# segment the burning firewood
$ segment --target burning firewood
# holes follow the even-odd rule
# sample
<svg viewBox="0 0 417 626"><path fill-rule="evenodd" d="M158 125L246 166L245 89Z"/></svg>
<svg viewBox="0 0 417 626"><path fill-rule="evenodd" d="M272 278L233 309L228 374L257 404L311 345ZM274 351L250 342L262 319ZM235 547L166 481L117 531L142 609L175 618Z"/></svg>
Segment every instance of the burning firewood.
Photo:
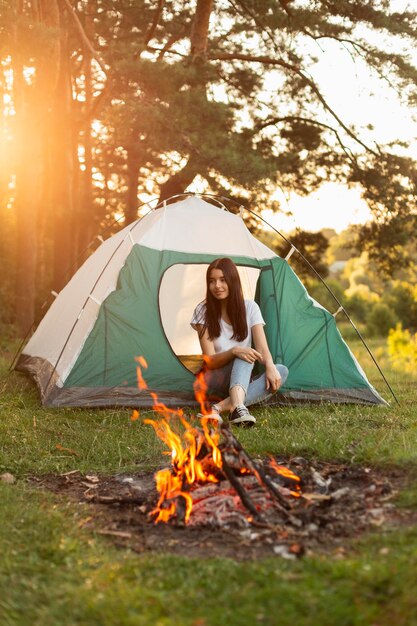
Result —
<svg viewBox="0 0 417 626"><path fill-rule="evenodd" d="M216 491L215 485L221 485L221 492L230 494L230 490L237 496L246 514L247 521L265 525L269 524L266 512L272 508L280 521L291 522L291 498L300 497L300 479L288 469L271 461L266 469L250 457L236 438L228 425L210 426L209 421L202 418L200 427L193 426L182 416L179 421L183 429L182 435L176 432L172 423L165 418L158 420L145 420L145 423L152 425L156 433L171 449L172 467L157 472L155 479L158 492L160 496L157 505L151 513L156 523L167 522L183 525L189 522L194 507L194 495L206 482L214 485L206 497L211 498L215 497ZM222 485L227 481L229 488Z"/></svg>
<svg viewBox="0 0 417 626"><path fill-rule="evenodd" d="M194 493L198 487L207 483L217 485L227 481L234 493L240 501L248 521L261 524L269 524L267 512L272 508L280 521L291 522L290 499L300 496L300 479L287 468L281 467L272 460L266 469L251 458L233 434L228 425L212 425L209 419L202 418L199 426L192 426L186 419L182 411L173 411L160 402L156 395L152 394L154 398L154 409L160 416L159 420L145 419L143 423L152 425L158 437L167 445L171 452L171 468L167 468L156 473L155 478L159 498L156 506L151 512L155 522L172 522L178 525L184 525L189 522L194 506ZM197 376L194 388L196 398L200 404L203 415L206 414L206 398L207 388L203 378ZM137 357L137 368L138 388L143 389L147 387L142 373L142 369L148 367L144 358ZM140 416L136 413L132 419L136 420Z"/></svg>

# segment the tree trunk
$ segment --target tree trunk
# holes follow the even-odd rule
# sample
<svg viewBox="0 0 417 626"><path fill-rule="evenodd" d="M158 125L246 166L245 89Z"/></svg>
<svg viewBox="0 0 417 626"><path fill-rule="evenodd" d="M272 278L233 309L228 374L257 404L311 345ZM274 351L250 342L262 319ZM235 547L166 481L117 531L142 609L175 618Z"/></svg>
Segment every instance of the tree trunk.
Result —
<svg viewBox="0 0 417 626"><path fill-rule="evenodd" d="M77 252L77 258L83 261L81 257L94 235L94 219L93 182L92 178L93 166L93 147L91 129L91 118L87 113L92 109L93 103L92 62L93 58L91 50L86 46L84 46L83 59L85 87L84 93L85 99L85 122L82 131L82 138L84 150L84 170L77 172L76 178L80 180L80 191L78 205L76 230ZM89 0L86 9L84 29L89 41L93 43L95 34L94 27L94 16L97 9L97 0Z"/></svg>
<svg viewBox="0 0 417 626"><path fill-rule="evenodd" d="M206 60L209 32L209 22L211 13L213 9L214 0L198 0L190 36L191 46L191 62L203 66ZM175 195L183 193L188 186L192 183L197 174L201 173L201 167L192 155L183 169L172 176L164 183L160 186L160 201ZM197 87L202 93L202 97L206 99L206 85L204 79L204 74L202 71L201 75L202 79L201 84Z"/></svg>
<svg viewBox="0 0 417 626"><path fill-rule="evenodd" d="M198 0L191 35L191 55L192 59L200 58L205 60L207 52L210 16L213 8L214 0Z"/></svg>
<svg viewBox="0 0 417 626"><path fill-rule="evenodd" d="M55 65L52 61L57 51L57 40L52 34L48 46L44 47L43 54L38 63L35 76L28 80L23 77L24 59L20 50L24 48L23 33L17 24L16 29L16 52L14 56L14 92L16 111L16 138L18 149L16 184L17 246L16 297L16 319L20 335L26 333L35 320L36 272L36 263L38 247L37 236L37 220L40 207L41 192L44 173L44 134L48 97L55 82ZM59 25L59 15L56 2L49 0L41 0L31 4L32 16L35 22L39 20L52 30ZM17 11L20 17L24 12L24 0L18 3Z"/></svg>
<svg viewBox="0 0 417 626"><path fill-rule="evenodd" d="M54 121L53 141L54 167L54 189L53 193L54 211L54 249L53 288L58 291L65 285L73 270L74 251L73 240L74 223L73 200L73 177L74 171L72 137L73 130L72 113L72 100L69 53L67 47L68 32L65 26L61 31L61 53L60 72L55 96L53 117ZM62 16L65 25L66 18Z"/></svg>
<svg viewBox="0 0 417 626"><path fill-rule="evenodd" d="M164 183L160 187L160 194L159 201L161 201L175 195L183 193L187 187L191 184L196 176L201 172L201 168L193 162L192 157L183 169L172 176Z"/></svg>
<svg viewBox="0 0 417 626"><path fill-rule="evenodd" d="M37 104L31 102L24 92L23 79L21 74L22 68L17 65L14 75L15 89L16 115L19 122L19 153L16 171L16 200L17 236L16 296L15 300L17 325L19 334L24 336L35 320L36 269L37 253L37 220L40 196L40 182L42 174L42 144L40 126L41 121Z"/></svg>

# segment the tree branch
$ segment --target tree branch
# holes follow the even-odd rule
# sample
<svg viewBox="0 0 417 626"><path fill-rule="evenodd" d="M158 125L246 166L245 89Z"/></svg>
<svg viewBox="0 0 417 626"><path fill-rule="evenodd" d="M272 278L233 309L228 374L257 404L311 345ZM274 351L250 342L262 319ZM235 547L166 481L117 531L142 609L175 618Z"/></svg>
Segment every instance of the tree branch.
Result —
<svg viewBox="0 0 417 626"><path fill-rule="evenodd" d="M282 117L277 117L271 118L262 122L263 123L256 124L255 129L257 130L261 130L269 126L274 125L280 122L293 121L297 121L312 125L321 127L331 131L335 135L338 142L343 151L346 155L349 160L356 166L357 162L352 152L348 147L344 145L341 139L339 134L335 128L329 125L319 121L304 117L300 116L286 116Z"/></svg>
<svg viewBox="0 0 417 626"><path fill-rule="evenodd" d="M276 52L279 52L278 46L277 46L273 32L261 22L256 14L249 9L243 0L237 0L237 4L241 6L244 11L252 18L258 28L262 31L266 33L272 44ZM232 2L232 3L236 8L236 3Z"/></svg>
<svg viewBox="0 0 417 626"><path fill-rule="evenodd" d="M335 35L315 35L306 29L302 29L304 33L315 41L322 39L330 39L342 44L349 53L350 55L350 52L344 44L348 44L352 47L359 57L366 60L371 68L374 69L378 76L388 84L390 88L397 93L397 95L401 96L401 90L395 86L392 82L377 65L374 59L375 56L378 56L379 51L377 49L368 47L364 43L357 41L355 41L345 37L339 37ZM351 53L352 60L354 58Z"/></svg>
<svg viewBox="0 0 417 626"><path fill-rule="evenodd" d="M162 48L159 48L152 46L147 45L146 49L147 51L159 53L158 59L159 59L165 54L172 54L178 56L182 58L188 58L188 55L183 54L177 51L168 49L168 44L164 44L166 45ZM174 41L170 42L169 46L170 45L171 45L182 38L180 37Z"/></svg>
<svg viewBox="0 0 417 626"><path fill-rule="evenodd" d="M259 63L267 65L279 66L297 75L309 86L323 106L338 123L348 135L366 150L377 157L377 153L356 136L354 132L347 127L334 110L329 105L313 80L307 76L302 68L279 59L275 59L267 56L255 56L248 54L234 53L230 54L226 53L221 53L214 55L208 55L210 60L227 60L231 61L236 60Z"/></svg>
<svg viewBox="0 0 417 626"><path fill-rule="evenodd" d="M158 61L162 60L164 55L168 52L170 52L174 53L175 52L170 50L170 49L172 45L183 38L183 35L171 35L173 36L169 37L166 43L163 48L159 49ZM156 48L153 50L157 50ZM149 47L146 48L149 49Z"/></svg>
<svg viewBox="0 0 417 626"><path fill-rule="evenodd" d="M92 56L96 61L107 78L108 76L108 71L104 63L98 54L95 50L92 44L86 34L77 14L75 10L72 6L69 0L61 0L64 4L70 16L74 22L83 44L89 51Z"/></svg>
<svg viewBox="0 0 417 626"><path fill-rule="evenodd" d="M145 36L145 40L144 43L146 47L147 45L151 39L152 39L157 27L161 16L163 7L165 3L165 0L158 0L158 5L155 12L154 18Z"/></svg>
<svg viewBox="0 0 417 626"><path fill-rule="evenodd" d="M197 0L197 4L192 25L190 38L191 50L191 58L194 59L199 57L206 58L209 32L209 21L213 8L214 0Z"/></svg>

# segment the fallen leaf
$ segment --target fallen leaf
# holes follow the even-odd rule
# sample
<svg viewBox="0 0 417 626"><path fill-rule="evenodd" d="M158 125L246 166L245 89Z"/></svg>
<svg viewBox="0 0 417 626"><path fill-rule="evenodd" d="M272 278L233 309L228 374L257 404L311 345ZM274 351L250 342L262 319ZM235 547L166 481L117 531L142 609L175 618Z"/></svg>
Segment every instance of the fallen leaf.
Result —
<svg viewBox="0 0 417 626"><path fill-rule="evenodd" d="M63 451L73 455L78 456L78 454L75 450L65 447L58 443L56 446L55 446L57 450Z"/></svg>
<svg viewBox="0 0 417 626"><path fill-rule="evenodd" d="M305 551L304 546L298 543L293 543L289 548L289 552L294 555L299 556L303 555Z"/></svg>
<svg viewBox="0 0 417 626"><path fill-rule="evenodd" d="M78 524L78 528L82 528L83 527L90 522L93 518L94 517L90 516L89 517L82 519Z"/></svg>

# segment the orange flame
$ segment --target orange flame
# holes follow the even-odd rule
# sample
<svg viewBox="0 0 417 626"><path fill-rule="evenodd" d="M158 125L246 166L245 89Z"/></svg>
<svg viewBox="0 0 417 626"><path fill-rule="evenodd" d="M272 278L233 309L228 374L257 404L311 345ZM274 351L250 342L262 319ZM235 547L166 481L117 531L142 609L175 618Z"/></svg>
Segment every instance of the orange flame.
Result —
<svg viewBox="0 0 417 626"><path fill-rule="evenodd" d="M194 483L218 482L217 471L222 469L222 456L219 448L220 432L218 424L212 425L209 419L202 417L201 422L202 430L192 426L185 418L183 411L169 408L159 400L157 394L150 392L153 402L153 409L162 417L158 420L144 418L143 422L152 426L156 434L170 450L172 465L171 469L164 469L157 472L155 478L159 499L155 509L149 514L155 516L155 523L166 522L180 514L186 524L189 520L193 505L193 500L189 489ZM195 396L200 405L203 416L208 414L206 401L207 387L204 377L204 373L200 372L197 376L194 385ZM269 464L277 473L290 479L296 484L290 494L300 497L300 478L286 467L278 465L272 457ZM142 368L147 368L147 361L142 357L135 357L138 386L141 390L149 389L142 374ZM261 484L261 478L255 467L251 469L242 467L240 473L253 473ZM139 418L139 412L135 409L130 419L135 420Z"/></svg>
<svg viewBox="0 0 417 626"><path fill-rule="evenodd" d="M208 387L206 381L205 382L204 370L201 370L196 376L193 386L195 398L200 405L201 414L206 415L208 412L206 406L207 391Z"/></svg>
<svg viewBox="0 0 417 626"><path fill-rule="evenodd" d="M171 450L172 470L165 469L156 473L156 485L160 496L156 508L150 513L157 515L155 522L167 521L177 514L177 505L175 501L179 496L185 499L185 523L189 520L193 504L192 497L186 487L198 482L219 482L213 471L215 468L222 469L221 454L218 447L219 437L219 431L211 433L206 420L203 420L204 438L197 429L192 427L182 415L180 422L184 429L182 436L175 431L165 417L158 421L145 418L144 423L152 425L157 435ZM203 445L208 443L210 451L202 460L198 458ZM212 461L213 467L208 462L208 457ZM164 503L170 503L168 509Z"/></svg>
<svg viewBox="0 0 417 626"><path fill-rule="evenodd" d="M140 412L138 410L134 409L133 409L131 417L131 421L136 421L138 420L140 416Z"/></svg>
<svg viewBox="0 0 417 626"><path fill-rule="evenodd" d="M295 482L294 489L296 489L289 492L295 497L300 497L301 493L301 484L300 486L301 481L300 477L294 473L288 468L284 466L278 464L275 459L271 457L269 463L270 467L272 467L276 472L278 474L291 480Z"/></svg>
<svg viewBox="0 0 417 626"><path fill-rule="evenodd" d="M140 357L135 357L135 361L139 364L136 368L137 380L137 385L140 390L144 390L148 388L142 374L142 368L148 369L147 368L148 366L146 361L144 357L142 356L138 356Z"/></svg>
<svg viewBox="0 0 417 626"><path fill-rule="evenodd" d="M218 430L209 427L209 420L201 419L204 436L185 419L183 411L169 408L159 400L157 394L150 392L153 402L153 409L162 417L158 421L144 418L143 422L152 426L156 434L170 449L172 468L158 471L155 476L156 484L159 495L159 500L151 515L155 515L155 523L168 521L178 513L178 499L182 498L185 505L184 522L188 522L192 510L193 500L187 488L197 482L219 482L213 471L222 467L221 453L218 447L220 435ZM147 385L142 374L142 367L147 368L146 360L142 357L135 358L137 365L136 370L139 389L148 389ZM198 398L203 411L207 386L203 382L201 377L199 384ZM202 460L198 458L204 444L208 449ZM184 430L181 434L174 430L173 423ZM134 411L131 419L137 419L138 412ZM172 417L178 418L172 423Z"/></svg>

